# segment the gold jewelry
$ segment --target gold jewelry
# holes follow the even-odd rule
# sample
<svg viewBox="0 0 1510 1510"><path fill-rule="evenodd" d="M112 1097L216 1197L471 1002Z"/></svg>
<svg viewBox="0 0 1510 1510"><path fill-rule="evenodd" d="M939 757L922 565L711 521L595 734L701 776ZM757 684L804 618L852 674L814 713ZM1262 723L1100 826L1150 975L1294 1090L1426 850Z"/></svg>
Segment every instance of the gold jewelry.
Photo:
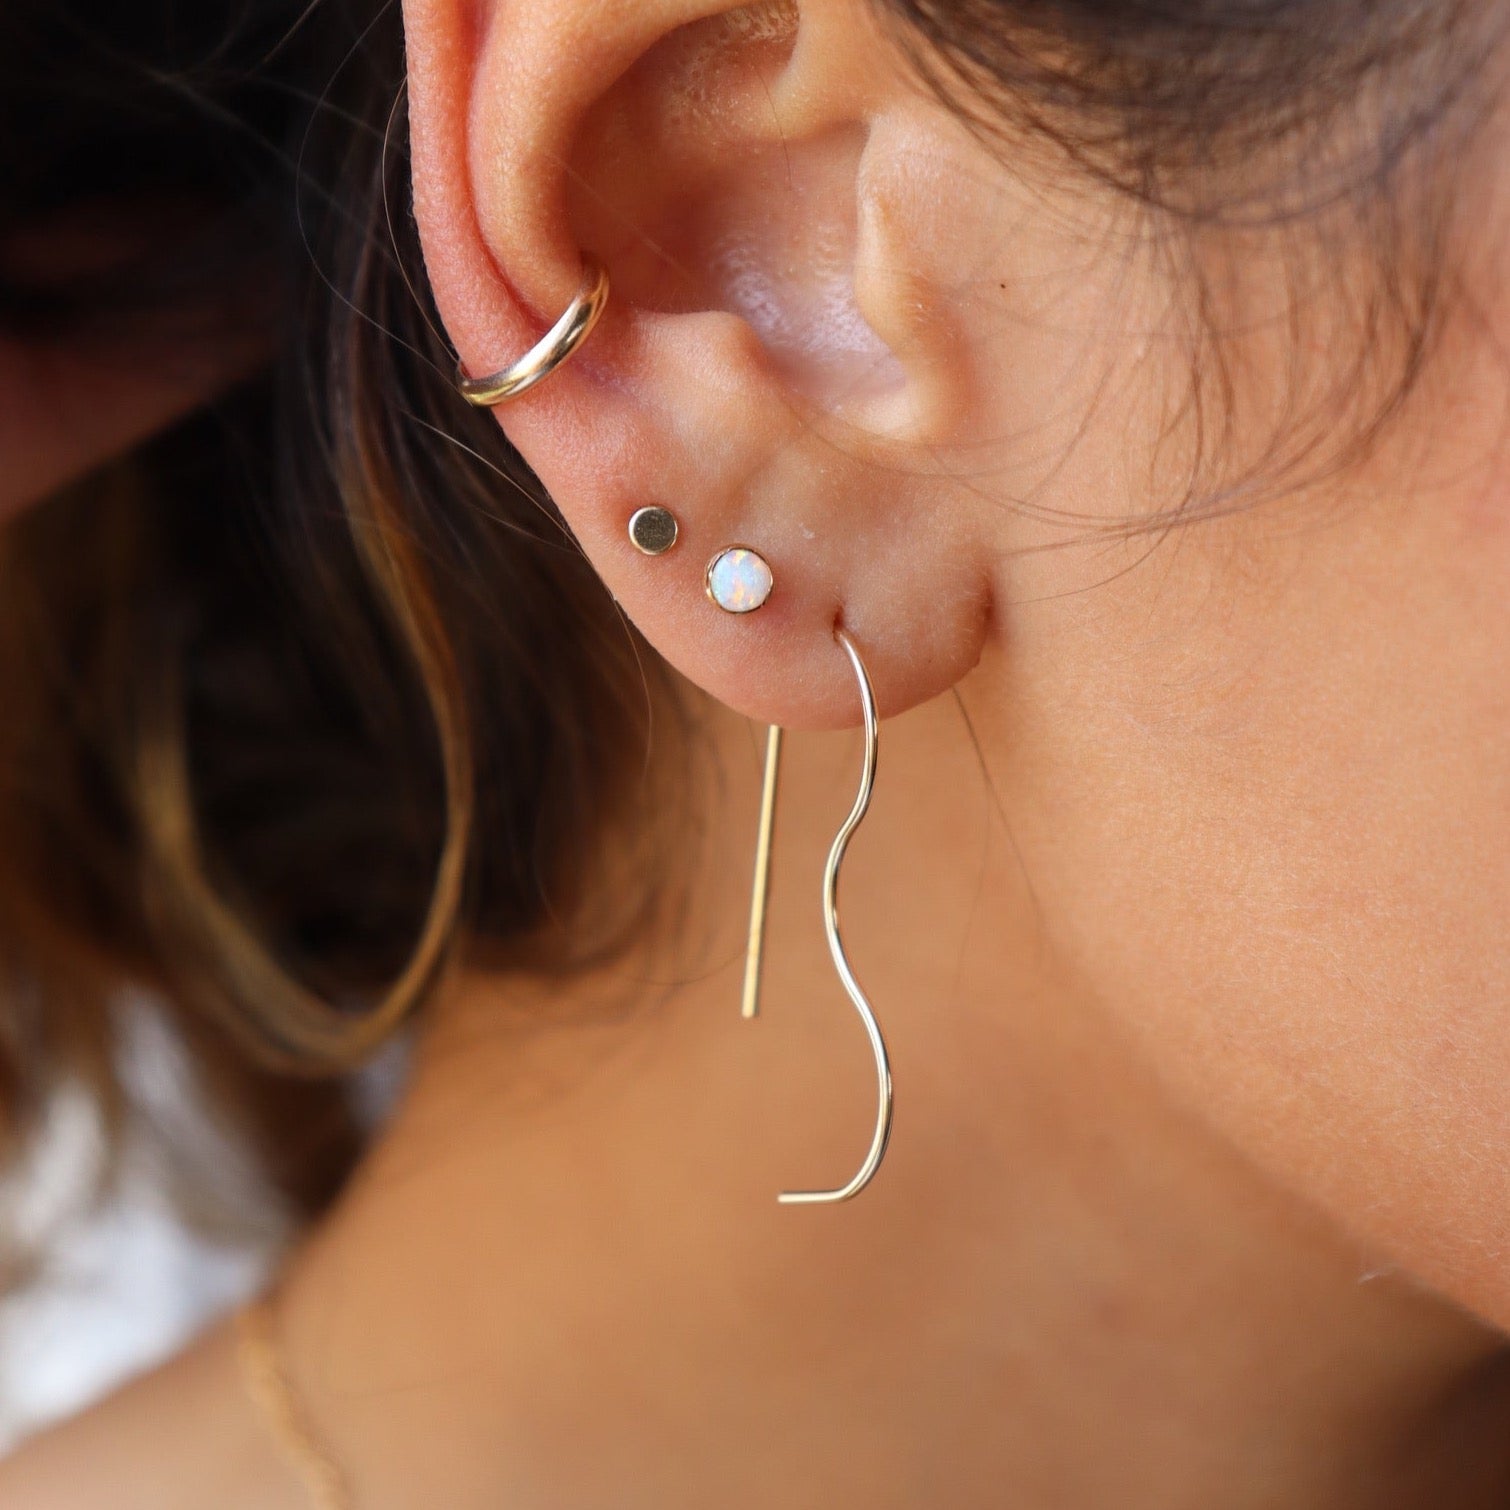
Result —
<svg viewBox="0 0 1510 1510"><path fill-rule="evenodd" d="M750 920L742 998L741 1015L748 1020L758 1016L762 976L766 915L770 885L770 866L784 731L781 726L773 724L768 729Z"/></svg>
<svg viewBox="0 0 1510 1510"><path fill-rule="evenodd" d="M670 511L658 505L649 505L636 510L628 522L628 535L633 546L643 554L650 556L664 555L676 545L679 534L678 520Z"/></svg>
<svg viewBox="0 0 1510 1510"><path fill-rule="evenodd" d="M843 628L836 628L835 637L849 658L858 682L863 715L865 745L861 777L855 801L831 845L824 873L822 899L826 937L835 969L865 1028L874 1055L878 1086L877 1118L870 1147L859 1169L846 1184L836 1189L780 1192L780 1204L830 1204L850 1200L870 1183L883 1160L889 1141L893 1115L893 1088L887 1047L876 1015L854 973L841 937L837 896L838 880L850 839L867 813L874 787L877 764L879 723L872 684L854 641ZM750 1019L758 1014L774 822L783 730L772 725L768 737L741 1015Z"/></svg>
<svg viewBox="0 0 1510 1510"><path fill-rule="evenodd" d="M238 1365L245 1390L285 1460L304 1485L314 1510L354 1510L354 1502L341 1469L319 1443L306 1411L286 1372L277 1338L275 1314L271 1297L264 1296L239 1310L235 1321Z"/></svg>
<svg viewBox="0 0 1510 1510"><path fill-rule="evenodd" d="M581 347L601 316L608 300L609 282L607 271L591 254L583 254L583 280L572 303L542 339L514 363L490 376L469 378L458 364L456 381L459 392L468 403L478 407L494 407L522 395L557 370Z"/></svg>

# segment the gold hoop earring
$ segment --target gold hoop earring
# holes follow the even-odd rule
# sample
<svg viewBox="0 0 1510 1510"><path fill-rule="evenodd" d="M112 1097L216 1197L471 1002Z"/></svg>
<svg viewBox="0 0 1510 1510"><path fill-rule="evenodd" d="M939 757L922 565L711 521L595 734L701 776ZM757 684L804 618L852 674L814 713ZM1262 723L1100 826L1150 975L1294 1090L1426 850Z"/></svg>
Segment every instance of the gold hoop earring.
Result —
<svg viewBox="0 0 1510 1510"><path fill-rule="evenodd" d="M835 638L847 654L857 680L864 722L864 758L856 797L830 848L823 878L822 903L827 942L836 972L865 1028L875 1060L878 1090L877 1118L869 1148L858 1170L845 1185L832 1189L780 1192L780 1204L832 1204L850 1200L868 1185L880 1167L889 1142L893 1116L893 1089L888 1050L877 1017L853 970L841 935L838 904L838 883L849 841L868 811L875 784L879 737L879 723L871 679L854 641L843 628L835 628ZM748 1019L758 1015L773 837L783 730L773 724L768 735L741 1014Z"/></svg>
<svg viewBox="0 0 1510 1510"><path fill-rule="evenodd" d="M495 407L525 393L556 371L580 349L601 316L608 300L609 282L607 271L591 254L583 254L583 280L571 304L541 340L513 364L486 377L469 378L458 363L456 385L463 399L477 407Z"/></svg>

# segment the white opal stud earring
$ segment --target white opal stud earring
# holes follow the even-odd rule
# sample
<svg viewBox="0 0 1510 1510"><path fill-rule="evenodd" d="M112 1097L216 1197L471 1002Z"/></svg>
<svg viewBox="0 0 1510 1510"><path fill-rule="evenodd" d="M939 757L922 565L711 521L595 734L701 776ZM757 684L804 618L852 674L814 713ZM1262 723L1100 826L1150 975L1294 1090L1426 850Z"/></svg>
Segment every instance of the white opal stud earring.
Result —
<svg viewBox="0 0 1510 1510"><path fill-rule="evenodd" d="M677 543L679 528L675 515L663 507L653 505L640 508L631 517L628 523L629 539L636 549L647 556L660 556L670 551Z"/></svg>
<svg viewBox="0 0 1510 1510"><path fill-rule="evenodd" d="M733 546L723 550L711 560L706 572L705 581L707 594L713 603L726 612L738 615L752 612L763 606L770 596L773 586L773 576L770 566L760 554L745 546Z"/></svg>

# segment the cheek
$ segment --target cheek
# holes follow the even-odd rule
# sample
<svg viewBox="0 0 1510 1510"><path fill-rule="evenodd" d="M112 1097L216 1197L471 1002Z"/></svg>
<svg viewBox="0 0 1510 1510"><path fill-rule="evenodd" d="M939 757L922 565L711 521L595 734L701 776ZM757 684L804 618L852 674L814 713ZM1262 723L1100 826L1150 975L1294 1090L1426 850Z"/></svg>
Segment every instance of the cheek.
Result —
<svg viewBox="0 0 1510 1510"><path fill-rule="evenodd" d="M1057 652L1038 666L1025 632L1022 695L1046 713L1018 741L1026 785L1012 808L1036 890L1098 994L1130 1027L1175 1092L1278 1178L1320 1203L1363 1240L1501 1324L1510 1323L1510 1273L1500 1258L1510 1240L1510 560L1435 523L1384 510L1266 541L1257 571L1250 540L1231 550L1247 523L1182 546L1178 568L1061 600L1041 638Z"/></svg>

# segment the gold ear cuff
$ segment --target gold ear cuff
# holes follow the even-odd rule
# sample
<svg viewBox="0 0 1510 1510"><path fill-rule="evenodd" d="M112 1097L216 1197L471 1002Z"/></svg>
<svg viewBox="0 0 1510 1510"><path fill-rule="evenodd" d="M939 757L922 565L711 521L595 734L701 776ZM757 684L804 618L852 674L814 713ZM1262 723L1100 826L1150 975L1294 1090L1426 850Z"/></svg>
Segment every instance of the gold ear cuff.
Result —
<svg viewBox="0 0 1510 1510"><path fill-rule="evenodd" d="M606 269L590 254L583 254L584 278L572 303L542 339L514 363L486 377L468 377L458 364L456 383L462 398L476 407L494 407L520 396L547 378L573 356L591 334L608 301L609 281Z"/></svg>

